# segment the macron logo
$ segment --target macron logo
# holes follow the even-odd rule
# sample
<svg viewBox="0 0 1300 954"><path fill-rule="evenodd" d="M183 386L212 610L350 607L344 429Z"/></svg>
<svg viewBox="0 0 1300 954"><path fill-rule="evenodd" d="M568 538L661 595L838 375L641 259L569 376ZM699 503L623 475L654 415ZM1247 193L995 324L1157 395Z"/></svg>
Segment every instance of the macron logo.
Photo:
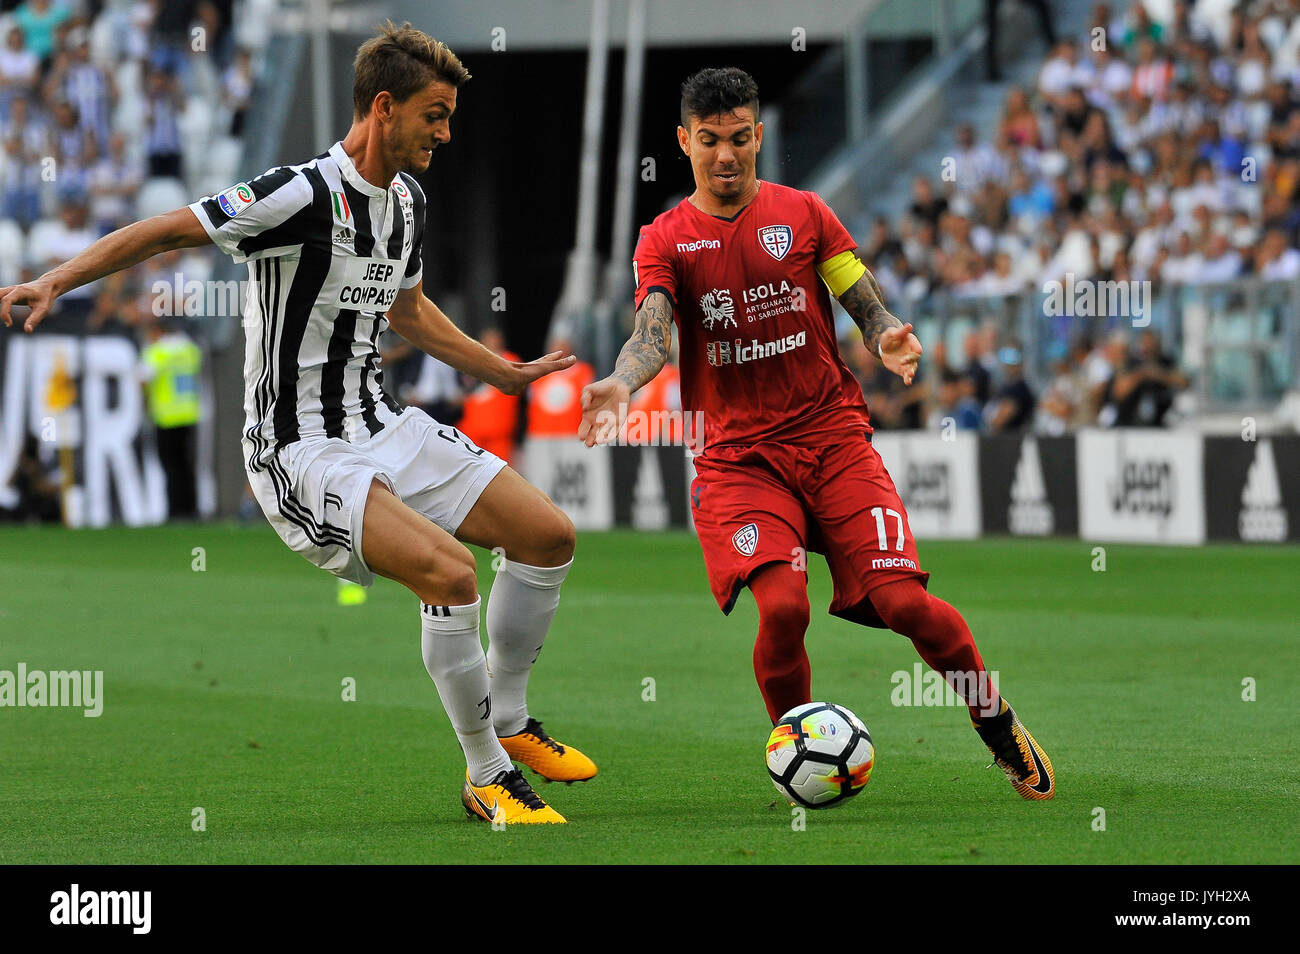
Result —
<svg viewBox="0 0 1300 954"><path fill-rule="evenodd" d="M694 241L676 244L677 251L682 252L693 252L704 249L720 249L722 244L720 240L712 239L702 239Z"/></svg>

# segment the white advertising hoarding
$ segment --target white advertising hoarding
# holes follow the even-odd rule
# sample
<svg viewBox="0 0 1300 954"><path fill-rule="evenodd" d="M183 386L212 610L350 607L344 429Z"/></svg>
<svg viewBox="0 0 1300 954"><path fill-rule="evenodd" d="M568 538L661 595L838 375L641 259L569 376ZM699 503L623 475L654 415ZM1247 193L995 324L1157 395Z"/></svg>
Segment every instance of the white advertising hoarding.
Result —
<svg viewBox="0 0 1300 954"><path fill-rule="evenodd" d="M973 539L980 535L982 525L977 451L978 439L974 433L956 432L949 441L941 435L910 433L877 433L873 434L873 443L894 482L907 511L909 525L916 538L948 538Z"/></svg>
<svg viewBox="0 0 1300 954"><path fill-rule="evenodd" d="M570 518L578 530L606 530L613 526L613 485L609 447L602 446L590 448L575 437L536 438L527 439L522 449L522 472L528 481L543 490Z"/></svg>
<svg viewBox="0 0 1300 954"><path fill-rule="evenodd" d="M1154 429L1082 430L1077 437L1077 467L1080 507L1080 534L1083 540L1183 544L1202 544L1206 538L1203 490L1203 438L1197 433Z"/></svg>

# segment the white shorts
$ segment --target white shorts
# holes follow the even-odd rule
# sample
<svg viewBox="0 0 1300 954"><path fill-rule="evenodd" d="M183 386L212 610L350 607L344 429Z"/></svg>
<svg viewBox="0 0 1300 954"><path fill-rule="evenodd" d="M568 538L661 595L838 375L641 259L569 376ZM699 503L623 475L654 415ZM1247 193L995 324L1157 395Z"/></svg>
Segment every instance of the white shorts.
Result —
<svg viewBox="0 0 1300 954"><path fill-rule="evenodd" d="M407 505L453 535L488 484L506 464L503 460L475 445L454 427L441 424L416 407L407 407L397 422L369 440L354 444L338 438L307 438L278 449L265 469L247 471L251 487L268 520L287 545L310 562L346 580L369 586L375 577L362 557L362 530L365 504L372 481L378 478Z"/></svg>

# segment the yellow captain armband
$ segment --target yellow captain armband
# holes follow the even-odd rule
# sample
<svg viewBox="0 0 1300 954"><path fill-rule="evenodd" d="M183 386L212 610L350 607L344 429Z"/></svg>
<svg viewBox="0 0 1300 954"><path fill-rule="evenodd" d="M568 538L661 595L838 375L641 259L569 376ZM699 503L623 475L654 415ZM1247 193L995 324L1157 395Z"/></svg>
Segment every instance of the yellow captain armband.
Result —
<svg viewBox="0 0 1300 954"><path fill-rule="evenodd" d="M843 252L816 266L818 273L833 295L837 297L852 286L867 271L866 267L857 257L852 250Z"/></svg>

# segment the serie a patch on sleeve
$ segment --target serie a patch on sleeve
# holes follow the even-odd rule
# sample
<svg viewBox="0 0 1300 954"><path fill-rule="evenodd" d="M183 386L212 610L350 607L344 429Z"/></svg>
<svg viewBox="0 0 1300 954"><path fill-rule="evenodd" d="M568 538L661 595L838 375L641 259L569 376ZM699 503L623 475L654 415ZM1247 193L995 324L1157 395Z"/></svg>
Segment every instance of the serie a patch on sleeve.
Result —
<svg viewBox="0 0 1300 954"><path fill-rule="evenodd" d="M247 183L241 182L219 194L217 200L222 211L232 218L236 216L255 202L254 194Z"/></svg>

